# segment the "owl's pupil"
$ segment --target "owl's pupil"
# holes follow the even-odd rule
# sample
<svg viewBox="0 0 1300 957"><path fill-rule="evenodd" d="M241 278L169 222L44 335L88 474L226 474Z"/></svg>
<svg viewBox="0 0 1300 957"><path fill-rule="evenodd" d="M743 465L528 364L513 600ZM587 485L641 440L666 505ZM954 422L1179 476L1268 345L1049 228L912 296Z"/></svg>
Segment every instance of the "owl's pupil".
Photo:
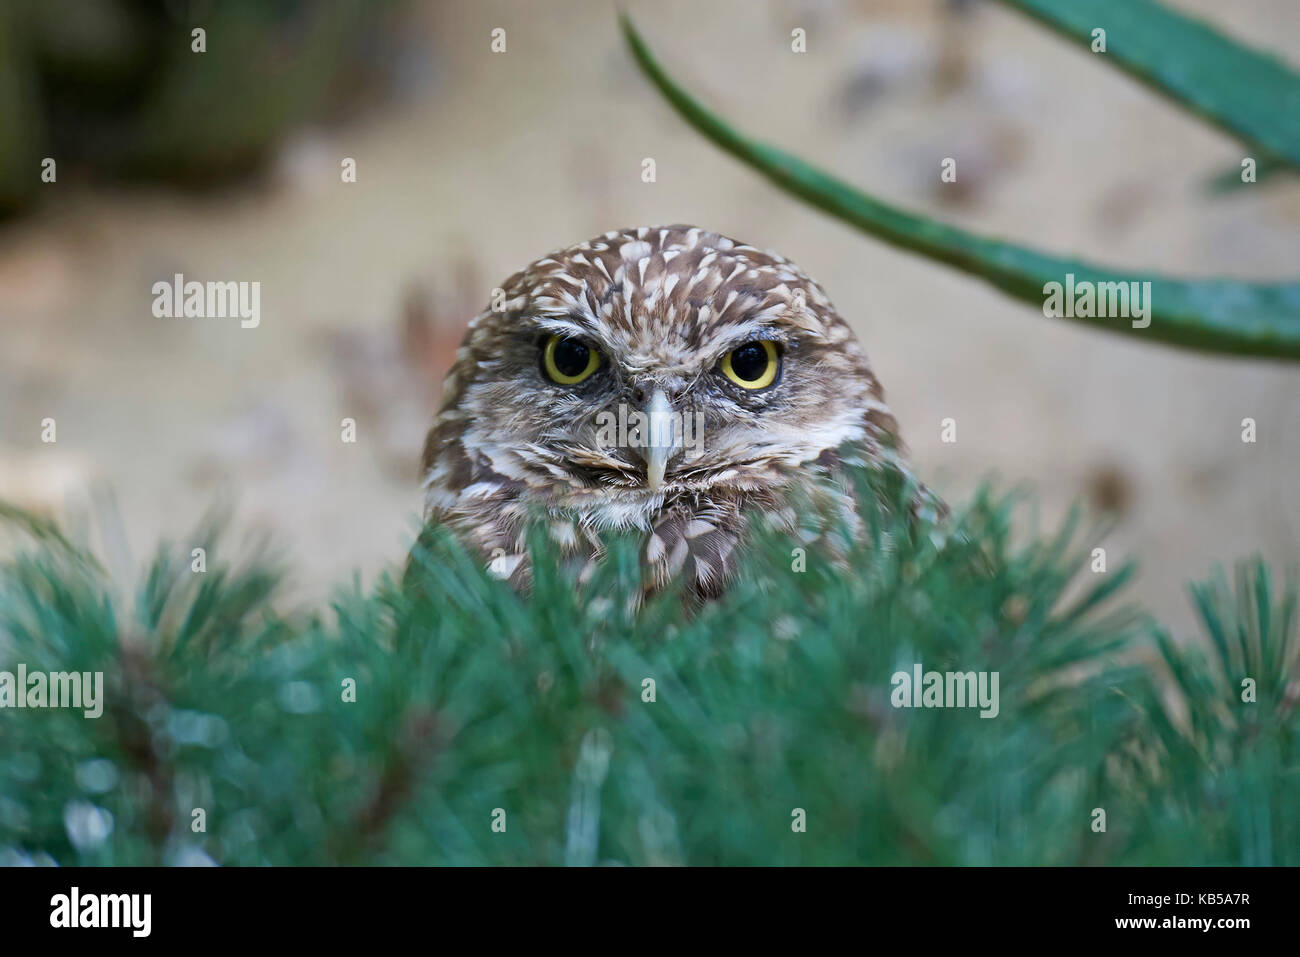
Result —
<svg viewBox="0 0 1300 957"><path fill-rule="evenodd" d="M736 349L732 355L731 362L732 369L739 378L746 381L754 381L758 379L766 372L768 364L768 354L761 344L751 343Z"/></svg>
<svg viewBox="0 0 1300 957"><path fill-rule="evenodd" d="M590 352L587 346L576 340L561 340L555 344L553 355L554 366L565 376L577 376L585 370L589 362Z"/></svg>

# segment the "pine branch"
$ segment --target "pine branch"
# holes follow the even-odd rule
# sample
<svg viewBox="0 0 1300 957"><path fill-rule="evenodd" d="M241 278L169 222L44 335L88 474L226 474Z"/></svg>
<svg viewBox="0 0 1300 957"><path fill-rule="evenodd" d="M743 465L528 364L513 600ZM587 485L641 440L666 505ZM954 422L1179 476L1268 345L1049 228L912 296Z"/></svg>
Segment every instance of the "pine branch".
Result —
<svg viewBox="0 0 1300 957"><path fill-rule="evenodd" d="M0 568L0 668L103 669L112 705L98 721L60 709L0 710L0 859L112 864L206 859L225 864L439 863L950 864L1296 863L1300 858L1297 794L1295 588L1279 599L1262 565L1244 571L1234 592L1223 577L1195 590L1211 639L1175 644L1137 608L1117 604L1132 570L1109 571L1078 596L1094 534L1073 520L1057 535L1018 546L1010 532L1020 508L1014 499L981 492L938 535L911 516L907 487L865 471L858 476L862 500L876 502L869 534L846 554L849 571L827 554L808 553L806 571L792 571L791 541L761 529L731 593L691 615L671 593L634 608L641 582L634 541L618 540L590 583L578 587L539 535L533 543L534 590L523 596L491 577L441 529L425 533L402 580L338 592L329 614L274 613L276 572L263 558L214 562L200 575L162 549L132 602L114 594L88 554L48 535ZM999 673L999 715L985 720L975 708L895 708L891 677L919 665L925 670ZM1258 703L1240 703L1242 668L1257 680ZM1094 808L1106 809L1107 831L1093 831ZM196 808L205 811L207 831L192 830ZM1146 667L1134 656L1150 651L1160 667ZM791 829L799 809L807 830Z"/></svg>

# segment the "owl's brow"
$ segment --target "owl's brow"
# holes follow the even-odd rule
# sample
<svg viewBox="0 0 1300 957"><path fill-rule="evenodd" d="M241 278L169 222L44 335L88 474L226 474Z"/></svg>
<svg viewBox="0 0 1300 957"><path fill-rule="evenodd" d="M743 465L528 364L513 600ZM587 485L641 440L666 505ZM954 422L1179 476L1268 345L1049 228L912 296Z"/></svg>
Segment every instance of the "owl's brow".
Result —
<svg viewBox="0 0 1300 957"><path fill-rule="evenodd" d="M600 333L599 328L586 317L578 314L553 315L535 314L530 317L538 329L544 332L574 338L599 338Z"/></svg>
<svg viewBox="0 0 1300 957"><path fill-rule="evenodd" d="M701 349L710 353L715 353L720 356L745 343L757 340L767 340L775 342L784 342L788 337L779 326L771 322L752 320L748 320L718 329L702 343Z"/></svg>

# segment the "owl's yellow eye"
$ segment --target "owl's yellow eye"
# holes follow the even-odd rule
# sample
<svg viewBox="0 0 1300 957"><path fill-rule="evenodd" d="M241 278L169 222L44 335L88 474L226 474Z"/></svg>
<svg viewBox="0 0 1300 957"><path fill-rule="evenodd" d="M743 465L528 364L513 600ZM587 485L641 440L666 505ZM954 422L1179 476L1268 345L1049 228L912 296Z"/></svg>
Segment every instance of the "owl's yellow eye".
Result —
<svg viewBox="0 0 1300 957"><path fill-rule="evenodd" d="M758 340L743 345L724 356L721 363L721 370L728 380L748 390L757 390L766 388L774 382L780 369L780 357L777 347L772 341Z"/></svg>
<svg viewBox="0 0 1300 957"><path fill-rule="evenodd" d="M577 339L551 335L546 342L542 357L543 371L550 380L558 384L567 385L574 385L582 382L591 376L600 365L600 353Z"/></svg>

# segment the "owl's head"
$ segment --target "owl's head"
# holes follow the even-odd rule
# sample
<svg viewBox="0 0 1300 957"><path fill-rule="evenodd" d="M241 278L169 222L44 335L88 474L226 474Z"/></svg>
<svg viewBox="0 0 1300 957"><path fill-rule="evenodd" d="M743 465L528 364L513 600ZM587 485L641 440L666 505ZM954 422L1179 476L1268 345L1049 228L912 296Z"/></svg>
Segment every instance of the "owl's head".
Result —
<svg viewBox="0 0 1300 957"><path fill-rule="evenodd" d="M445 388L444 406L426 447L425 464L431 506L485 481L548 504L599 507L608 525L639 524L646 509L677 495L767 488L846 441L891 442L895 426L859 343L819 286L785 258L697 228L677 225L615 231L542 258L507 280L489 308L472 321Z"/></svg>

